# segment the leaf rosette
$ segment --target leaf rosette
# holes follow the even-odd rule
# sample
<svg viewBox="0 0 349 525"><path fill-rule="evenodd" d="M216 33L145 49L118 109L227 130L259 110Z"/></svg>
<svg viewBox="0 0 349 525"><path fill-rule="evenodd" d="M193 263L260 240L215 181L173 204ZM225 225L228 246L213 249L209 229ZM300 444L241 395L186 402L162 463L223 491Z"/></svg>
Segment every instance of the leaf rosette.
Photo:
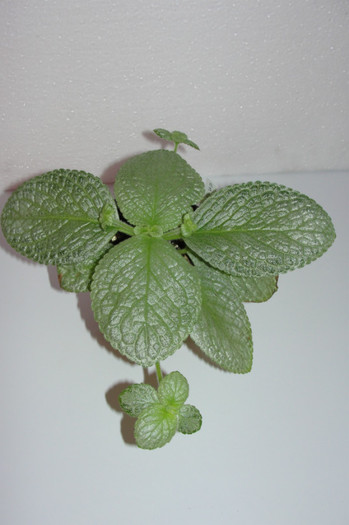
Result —
<svg viewBox="0 0 349 525"><path fill-rule="evenodd" d="M138 447L151 450L162 447L171 440L177 431L186 434L191 434L201 429L202 417L198 409L192 405L184 404L189 394L189 387L186 379L179 371L174 371L162 378L157 391L152 386L145 384L136 384L126 388L119 396L120 406L125 413L137 419L135 426L135 439Z"/></svg>

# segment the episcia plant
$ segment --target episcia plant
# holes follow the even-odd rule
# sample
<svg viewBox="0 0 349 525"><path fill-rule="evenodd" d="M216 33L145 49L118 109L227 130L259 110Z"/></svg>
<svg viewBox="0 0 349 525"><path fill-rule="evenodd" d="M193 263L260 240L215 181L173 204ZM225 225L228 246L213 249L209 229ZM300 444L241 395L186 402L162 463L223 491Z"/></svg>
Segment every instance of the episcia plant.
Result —
<svg viewBox="0 0 349 525"><path fill-rule="evenodd" d="M61 287L72 292L90 291L94 316L106 340L124 356L143 367L155 366L158 382L157 390L149 384L132 384L121 393L119 399L122 410L135 418L135 442L143 449L155 449L168 443L177 431L189 435L200 429L202 420L199 410L186 402L189 394L188 381L178 370L163 375L160 363L182 346L189 335L212 362L228 372L245 373L251 370L253 349L250 324L243 303L267 301L277 289L278 275L310 263L324 253L335 240L335 232L330 217L314 200L282 185L266 182L250 182L224 187L206 195L202 177L176 152L180 143L199 149L183 132L156 129L157 136L174 143L174 151L163 149L137 155L124 163L118 173L114 185L115 200L108 187L98 178L82 171L62 169L37 176L21 185L8 199L1 216L1 226L8 243L21 254L40 263L57 266Z"/></svg>

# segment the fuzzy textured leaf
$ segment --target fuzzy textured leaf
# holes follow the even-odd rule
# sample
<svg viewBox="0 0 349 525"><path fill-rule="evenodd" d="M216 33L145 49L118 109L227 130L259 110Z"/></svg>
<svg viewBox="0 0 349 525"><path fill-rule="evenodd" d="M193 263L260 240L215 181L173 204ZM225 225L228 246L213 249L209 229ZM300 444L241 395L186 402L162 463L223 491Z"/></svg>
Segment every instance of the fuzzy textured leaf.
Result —
<svg viewBox="0 0 349 525"><path fill-rule="evenodd" d="M135 439L138 447L151 450L156 448L160 448L170 441L176 432L178 423L178 416L170 411L163 405L154 403L142 412L138 418L135 425Z"/></svg>
<svg viewBox="0 0 349 525"><path fill-rule="evenodd" d="M335 233L330 217L315 201L306 196L284 186L266 182L252 182L226 187L216 191L205 200L194 213L193 219L198 228L185 240L190 249L211 265L225 272L236 275L251 276L276 275L305 265L322 255L334 241Z"/></svg>
<svg viewBox="0 0 349 525"><path fill-rule="evenodd" d="M189 211L192 205L198 203L204 195L204 184L199 174L183 159L177 154L170 151L158 150L148 152L134 157L126 162L119 171L115 182L114 189L117 202L123 215L131 224L139 226L160 226L164 232L179 225L183 214Z"/></svg>
<svg viewBox="0 0 349 525"><path fill-rule="evenodd" d="M244 307L231 282L230 277L198 260L194 259L195 266L201 279L202 307L198 319L191 332L191 337L204 353L215 363L225 370L236 373L246 373L250 371L252 364L253 351L251 327Z"/></svg>
<svg viewBox="0 0 349 525"><path fill-rule="evenodd" d="M191 434L199 431L202 425L202 418L201 414L197 408L192 405L186 404L181 407L179 412L179 416L178 431L184 434Z"/></svg>
<svg viewBox="0 0 349 525"><path fill-rule="evenodd" d="M239 298L243 302L263 302L269 300L278 289L278 276L249 277L235 276L230 275L230 280L235 291Z"/></svg>
<svg viewBox="0 0 349 525"><path fill-rule="evenodd" d="M150 406L155 403L159 403L158 395L155 389L149 384L142 383L140 384L131 385L122 391L119 397L119 402L121 407L123 411L132 417L138 417L141 413L144 410Z"/></svg>
<svg viewBox="0 0 349 525"><path fill-rule="evenodd" d="M177 350L190 332L197 318L201 304L200 283L198 276L191 265L177 253L174 247L163 239L140 235L128 239L111 249L102 259L95 271L91 288L92 306L95 317L103 334L112 345L131 360L145 367L153 365L156 361L163 360Z"/></svg>
<svg viewBox="0 0 349 525"><path fill-rule="evenodd" d="M99 254L98 252L93 258L83 262L67 265L62 264L57 266L58 277L61 288L67 291L77 293L90 291L91 284L94 271L99 261L108 250L112 248L112 244L108 243Z"/></svg>
<svg viewBox="0 0 349 525"><path fill-rule="evenodd" d="M118 216L116 210L115 204L111 202L108 202L104 204L99 216L99 221L101 226L103 230L114 233L117 232L119 224Z"/></svg>
<svg viewBox="0 0 349 525"><path fill-rule="evenodd" d="M173 371L162 379L159 386L158 390L158 394L160 402L164 404L173 408L177 408L181 406L186 400L189 394L189 387L188 383L186 379L182 374L177 371Z"/></svg>
<svg viewBox="0 0 349 525"><path fill-rule="evenodd" d="M92 257L96 252L100 252L105 245L109 242L113 234L102 229L99 220L100 213L107 202L113 207L116 218L117 212L110 192L100 179L92 175L81 171L57 170L33 178L18 188L11 196L5 206L1 218L1 225L5 236L9 244L17 251L23 255L40 263L57 265L81 262Z"/></svg>

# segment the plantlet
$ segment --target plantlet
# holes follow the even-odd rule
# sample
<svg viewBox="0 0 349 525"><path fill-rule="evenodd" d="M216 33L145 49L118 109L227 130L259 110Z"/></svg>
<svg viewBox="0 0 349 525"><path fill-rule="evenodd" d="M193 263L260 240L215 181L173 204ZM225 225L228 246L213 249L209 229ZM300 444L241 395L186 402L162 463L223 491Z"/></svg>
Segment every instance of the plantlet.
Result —
<svg viewBox="0 0 349 525"><path fill-rule="evenodd" d="M61 287L72 292L90 291L94 315L104 336L115 349L132 361L144 367L156 366L158 390L147 384L134 384L120 394L120 404L124 412L136 418L135 439L139 447L150 450L168 443L177 431L187 434L195 432L201 428L201 415L197 408L186 403L189 392L188 381L177 370L163 377L159 363L178 350L189 335L209 359L225 370L236 373L248 373L252 365L252 340L250 324L243 303L247 301L267 301L277 289L278 274L306 265L322 255L334 241L335 233L330 217L316 202L294 190L270 182L250 182L224 187L206 195L201 176L176 152L180 142L199 149L184 133L157 129L157 135L174 143L175 151L157 150L138 155L125 162L117 174L114 187L115 200L99 178L81 171L57 170L35 177L22 185L12 194L5 206L1 218L1 225L8 243L20 253L40 263L57 266Z"/></svg>

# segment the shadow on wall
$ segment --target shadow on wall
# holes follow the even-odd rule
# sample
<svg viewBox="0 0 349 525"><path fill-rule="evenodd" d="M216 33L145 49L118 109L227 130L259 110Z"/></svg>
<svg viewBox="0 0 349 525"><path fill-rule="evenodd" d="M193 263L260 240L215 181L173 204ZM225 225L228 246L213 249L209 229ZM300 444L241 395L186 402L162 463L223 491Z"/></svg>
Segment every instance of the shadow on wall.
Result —
<svg viewBox="0 0 349 525"><path fill-rule="evenodd" d="M122 165L127 161L131 159L134 155L129 155L116 162L111 164L108 168L105 169L100 178L101 178L102 182L107 185L113 185L118 172Z"/></svg>
<svg viewBox="0 0 349 525"><path fill-rule="evenodd" d="M135 364L122 355L107 342L100 331L97 323L94 318L91 306L91 301L89 292L85 292L76 294L77 300L77 304L81 318L92 337L96 340L99 345L118 358L135 367ZM127 415L122 412L119 402L119 396L123 390L133 383L123 381L115 384L105 394L105 398L107 403L111 409L123 415L120 424L120 431L125 444L136 445L134 437L134 426L136 420ZM60 293L70 293L60 288L56 268L51 265L48 269L50 283L52 288ZM144 381L156 387L157 385L156 373L149 373L147 369L144 369Z"/></svg>
<svg viewBox="0 0 349 525"><path fill-rule="evenodd" d="M129 382L119 382L113 386L105 393L105 397L106 401L110 408L118 413L124 414L120 424L120 429L124 442L131 445L135 445L134 432L135 419L128 416L122 412L119 402L119 397L122 391L133 384Z"/></svg>
<svg viewBox="0 0 349 525"><path fill-rule="evenodd" d="M215 363L209 359L209 357L204 354L200 348L193 340L190 336L189 336L184 343L187 348L198 358L202 361L203 361L211 367L216 369L220 371L225 371Z"/></svg>
<svg viewBox="0 0 349 525"><path fill-rule="evenodd" d="M97 323L94 318L91 303L90 293L88 292L75 293L77 299L77 304L80 314L80 316L84 323L86 328L94 340L96 340L98 344L109 352L113 354L116 358L120 359L129 364L134 365L131 361L114 349L101 333ZM58 279L57 270L55 266L48 266L47 269L51 287L56 291L60 293L73 293L75 292L69 292L61 288Z"/></svg>
<svg viewBox="0 0 349 525"><path fill-rule="evenodd" d="M136 445L134 434L134 428L136 419L129 416L123 413L120 406L119 401L119 397L122 391L126 388L130 386L135 383L125 382L118 382L108 390L105 395L106 400L111 409L124 415L120 423L120 429L124 442L131 445ZM155 371L149 374L148 369L143 369L144 375L144 383L150 384L155 388L157 388L157 380Z"/></svg>

